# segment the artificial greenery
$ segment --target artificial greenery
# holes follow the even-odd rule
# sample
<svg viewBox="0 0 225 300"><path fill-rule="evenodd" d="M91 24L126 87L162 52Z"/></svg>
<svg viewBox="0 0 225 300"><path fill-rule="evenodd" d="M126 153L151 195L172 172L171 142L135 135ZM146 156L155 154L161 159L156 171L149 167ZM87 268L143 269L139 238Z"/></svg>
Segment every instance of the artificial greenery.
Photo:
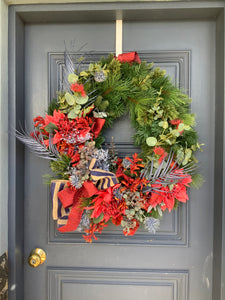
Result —
<svg viewBox="0 0 225 300"><path fill-rule="evenodd" d="M190 112L190 107L191 99L177 87L173 83L169 77L165 75L165 71L158 68L154 68L153 63L149 64L145 62L137 63L121 63L111 55L109 57L103 58L97 63L90 64L89 69L81 72L76 78L76 82L83 85L84 90L91 93L84 104L74 104L77 110L75 115L70 116L74 117L83 115L89 112L88 108L94 109L94 114L98 117L105 117L105 124L103 128L112 127L115 120L128 112L132 123L136 131L135 135L133 136L134 144L141 147L142 151L139 156L145 159L153 154L153 149L158 146L162 147L167 151L173 150L185 164L191 161L196 162L194 155L195 151L201 148L199 143L197 134L193 127L195 124L195 115ZM50 112L56 107L63 112L69 112L68 107L72 108L73 104L69 99L68 101L71 105L66 104L66 99L65 95L69 93L64 92L58 95L58 104L54 101L50 106ZM104 80L100 82L92 80L97 72L103 72ZM97 148L104 142L104 138L101 134L96 141ZM200 180L200 176L195 176L196 179Z"/></svg>
<svg viewBox="0 0 225 300"><path fill-rule="evenodd" d="M145 62L141 62L137 54L133 52L115 58L112 54L107 58L102 58L98 63L91 63L87 69L81 68L82 60L80 59L76 68L69 55L65 55L65 69L66 75L63 82L65 91L58 92L57 97L50 104L45 118L39 116L34 119L35 130L30 134L18 132L17 137L35 153L44 158L50 160L50 167L54 174L46 179L59 179L52 181L52 186L57 192L57 197L53 199L53 206L58 204L58 197L64 206L72 209L64 217L68 219L67 224L57 230L64 232L70 232L79 228L86 231L85 240L89 242L96 238L95 233L100 233L110 220L116 225L121 225L124 235L133 235L142 223L150 233L155 233L159 226L159 220L166 209L170 211L177 208L179 202L185 203L188 199L187 188L191 185L198 188L202 182L202 176L196 172L196 159L195 152L201 149L195 129L195 115L190 112L191 99L184 92L177 88L163 70ZM119 158L114 142L103 147L104 137L104 129L113 126L118 118L128 116L135 130L133 141L141 150L130 157Z"/></svg>

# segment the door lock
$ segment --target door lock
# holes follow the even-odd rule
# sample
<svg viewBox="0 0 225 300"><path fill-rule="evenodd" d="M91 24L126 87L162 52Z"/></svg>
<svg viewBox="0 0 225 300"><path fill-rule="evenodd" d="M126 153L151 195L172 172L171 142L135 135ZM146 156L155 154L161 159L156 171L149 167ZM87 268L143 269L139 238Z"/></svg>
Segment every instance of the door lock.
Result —
<svg viewBox="0 0 225 300"><path fill-rule="evenodd" d="M44 263L46 259L46 255L45 251L39 248L35 248L37 249L32 250L28 259L28 261L29 265L33 267L37 267L43 263Z"/></svg>

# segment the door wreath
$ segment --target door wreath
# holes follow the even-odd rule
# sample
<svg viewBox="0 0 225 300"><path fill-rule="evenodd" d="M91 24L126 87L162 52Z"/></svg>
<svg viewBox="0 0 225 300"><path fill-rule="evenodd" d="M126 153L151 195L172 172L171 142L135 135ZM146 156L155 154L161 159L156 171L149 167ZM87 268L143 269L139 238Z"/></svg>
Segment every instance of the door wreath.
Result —
<svg viewBox="0 0 225 300"><path fill-rule="evenodd" d="M201 149L196 132L193 127L195 123L195 115L189 111L191 99L173 84L163 70L145 62L141 62L137 52L129 52L116 57L110 55L96 63L91 63L87 69L82 69L82 58L75 65L70 55L65 52L65 63L66 75L63 81L64 90L59 92L56 99L51 102L45 117L39 116L34 119L34 129L31 133L23 132L17 132L17 138L24 143L36 154L50 161L50 166L53 173L51 177L51 195L53 206L53 219L57 221L59 232L66 232L81 230L85 232L83 236L88 243L97 238L95 233L101 233L110 221L117 226L121 226L125 236L134 235L141 223L151 233L155 233L160 224L160 219L165 211L171 211L177 208L179 202L186 202L188 198L187 190L189 186L198 187L203 179L197 172L197 160L194 155L196 151ZM109 146L104 145L104 129L113 126L114 120L128 113L135 130L134 144L140 147L140 153L136 153L131 157L119 158L113 141Z"/></svg>

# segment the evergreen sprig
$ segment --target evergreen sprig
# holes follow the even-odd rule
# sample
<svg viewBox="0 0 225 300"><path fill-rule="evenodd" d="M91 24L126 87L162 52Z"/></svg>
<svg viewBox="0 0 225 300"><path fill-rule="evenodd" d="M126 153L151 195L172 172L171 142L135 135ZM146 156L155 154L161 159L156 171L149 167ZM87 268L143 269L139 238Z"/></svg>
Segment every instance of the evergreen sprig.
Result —
<svg viewBox="0 0 225 300"><path fill-rule="evenodd" d="M136 131L135 135L133 136L134 144L141 147L142 151L140 155L146 162L148 157L152 155L154 147L160 146L169 152L172 148L175 155L182 156L184 163L196 162L194 152L200 149L197 133L193 127L195 124L195 115L190 112L190 107L191 99L180 89L176 87L168 76L166 76L165 71L158 68L154 68L153 64L149 64L145 62L137 63L120 63L112 54L105 58L103 57L99 62L90 64L89 69L79 75L78 83L83 84L86 93L91 95L91 103L87 102L84 106L86 110L89 104L94 104L94 112L98 114L104 113L106 115L104 128L112 127L116 119L129 112L130 119ZM92 70L104 70L106 77L104 81L99 82L94 79L95 71ZM52 168L60 174L63 173L62 161L58 165L52 162ZM52 114L54 109L60 109L59 104L54 100L49 107L49 114ZM96 147L101 147L105 137L101 134L96 140ZM152 144L147 142L149 139L157 142ZM175 120L180 120L177 125ZM183 125L178 124L179 122Z"/></svg>

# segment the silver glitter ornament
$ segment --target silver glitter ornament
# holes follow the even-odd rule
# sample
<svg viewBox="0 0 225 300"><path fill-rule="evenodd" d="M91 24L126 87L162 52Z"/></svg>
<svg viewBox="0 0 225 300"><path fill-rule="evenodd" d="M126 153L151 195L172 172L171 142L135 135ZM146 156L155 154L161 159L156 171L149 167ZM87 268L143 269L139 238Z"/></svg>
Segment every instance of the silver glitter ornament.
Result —
<svg viewBox="0 0 225 300"><path fill-rule="evenodd" d="M151 233L155 234L158 229L159 229L160 225L160 220L152 217L148 217L147 219L146 217L145 224L145 228Z"/></svg>
<svg viewBox="0 0 225 300"><path fill-rule="evenodd" d="M101 70L100 72L96 71L95 74L94 78L96 82L104 82L106 79L106 77L103 71Z"/></svg>

